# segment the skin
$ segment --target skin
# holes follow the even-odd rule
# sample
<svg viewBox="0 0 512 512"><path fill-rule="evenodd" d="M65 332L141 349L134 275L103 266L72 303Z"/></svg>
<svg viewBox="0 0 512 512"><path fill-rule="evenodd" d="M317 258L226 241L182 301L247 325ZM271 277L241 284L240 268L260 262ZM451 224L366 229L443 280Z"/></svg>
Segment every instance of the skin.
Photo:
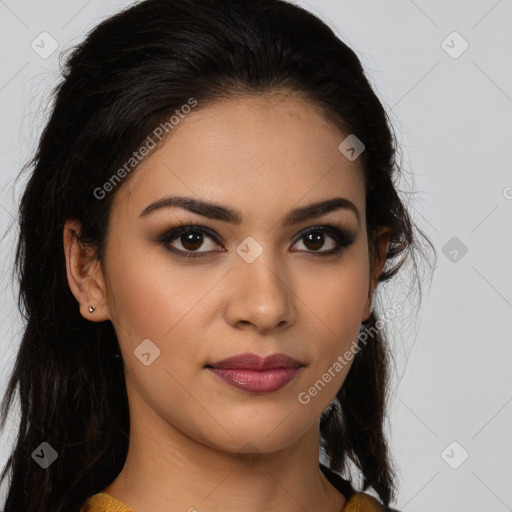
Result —
<svg viewBox="0 0 512 512"><path fill-rule="evenodd" d="M112 207L104 268L75 240L81 224L69 219L63 232L69 285L80 306L81 314L90 321L112 321L118 337L124 362L131 421L130 444L125 467L104 491L140 512L197 510L201 512L226 511L340 511L346 499L319 471L318 419L334 398L350 369L349 363L305 406L296 397L311 387L357 337L361 323L370 314L371 298L385 259L390 229L379 228L379 255L371 267L366 232L364 179L360 159L349 161L337 148L346 135L327 121L316 107L291 94L282 93L271 96L234 98L192 110L173 131L166 143L153 153L119 186ZM245 351L265 355L280 351L306 364L292 382L275 392L258 395L230 386L205 369L204 365ZM149 204L170 194L188 195L239 210L243 217L240 225L211 219L177 208L162 209L139 218L141 211ZM180 222L207 226L219 235L219 243L207 236L193 247L182 238L166 244L182 250L212 251L203 258L181 258L153 240ZM346 197L358 208L360 219L350 209L339 209L290 227L280 223L290 209L338 196ZM328 232L316 246L300 233L328 221L355 234L355 241L336 255L314 256L337 245ZM148 338L160 349L160 355L147 367L134 355L135 348ZM264 251L250 264L234 250L250 235ZM89 304L97 308L90 314Z"/></svg>

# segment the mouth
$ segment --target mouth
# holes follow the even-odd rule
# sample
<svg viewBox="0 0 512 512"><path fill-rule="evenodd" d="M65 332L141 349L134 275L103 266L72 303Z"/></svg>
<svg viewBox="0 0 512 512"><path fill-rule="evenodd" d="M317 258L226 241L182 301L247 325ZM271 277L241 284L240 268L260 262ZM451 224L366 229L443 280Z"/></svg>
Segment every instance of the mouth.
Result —
<svg viewBox="0 0 512 512"><path fill-rule="evenodd" d="M254 354L245 353L227 358L204 366L206 369L226 383L238 389L258 394L270 393L282 388L292 381L305 365L293 358L284 354L275 354L265 357Z"/></svg>

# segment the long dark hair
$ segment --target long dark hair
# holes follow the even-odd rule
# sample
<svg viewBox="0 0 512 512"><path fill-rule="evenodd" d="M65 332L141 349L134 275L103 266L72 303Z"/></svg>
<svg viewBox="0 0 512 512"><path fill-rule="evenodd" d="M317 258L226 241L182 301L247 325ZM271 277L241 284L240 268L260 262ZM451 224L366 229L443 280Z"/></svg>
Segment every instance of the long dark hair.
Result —
<svg viewBox="0 0 512 512"><path fill-rule="evenodd" d="M376 227L383 225L391 226L391 238L381 282L391 278L418 247L416 231L396 190L396 144L388 116L369 84L357 56L322 21L304 9L281 0L145 0L100 23L67 57L61 82L55 89L51 116L43 132L35 156L24 168L32 170L20 204L15 272L19 282L18 306L26 323L20 347L2 404L2 429L15 395L19 391L21 417L14 450L3 470L0 482L11 472L4 512L77 512L85 499L110 484L122 469L127 454L130 425L122 358L111 321L95 323L83 319L67 282L62 230L67 219L76 219L81 223L80 242L95 250L95 255L102 263L112 201L119 186L100 199L97 192L132 155L153 130L194 97L198 109L215 100L241 94L257 94L290 89L314 104L346 134L355 134L366 146L361 156L365 169L367 201L367 227L371 258L376 254ZM389 366L385 335L376 329L370 342L362 344L334 406L320 418L320 435L332 470L343 472L351 460L360 471L364 480L362 490L372 487L386 506L395 496L394 475L383 430ZM48 470L36 463L37 450L44 441L58 453ZM374 310L366 327L375 327L379 318Z"/></svg>

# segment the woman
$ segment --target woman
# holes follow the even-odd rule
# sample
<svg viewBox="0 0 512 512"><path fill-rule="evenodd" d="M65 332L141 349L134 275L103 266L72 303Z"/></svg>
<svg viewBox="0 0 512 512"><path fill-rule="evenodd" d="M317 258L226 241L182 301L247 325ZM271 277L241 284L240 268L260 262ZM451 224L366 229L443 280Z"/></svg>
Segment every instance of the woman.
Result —
<svg viewBox="0 0 512 512"><path fill-rule="evenodd" d="M4 419L19 388L22 412L18 441L1 478L12 472L4 511L65 511L250 510L366 511L389 510L395 494L394 478L383 428L388 370L386 341L381 329L390 311L376 311L373 305L377 284L389 280L415 251L417 240L412 223L394 187L397 169L392 133L384 109L371 88L356 55L321 21L301 8L279 0L146 0L99 24L69 57L21 204L17 266L25 331L3 405ZM362 475L361 490L341 475L352 467ZM324 450L330 466L319 463L319 448ZM378 500L363 491L372 489Z"/></svg>

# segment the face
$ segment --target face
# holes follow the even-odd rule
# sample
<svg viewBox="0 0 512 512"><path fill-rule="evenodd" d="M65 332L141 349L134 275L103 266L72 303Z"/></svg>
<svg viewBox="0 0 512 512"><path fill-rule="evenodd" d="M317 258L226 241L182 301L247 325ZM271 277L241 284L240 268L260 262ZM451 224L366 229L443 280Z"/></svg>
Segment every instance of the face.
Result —
<svg viewBox="0 0 512 512"><path fill-rule="evenodd" d="M166 143L147 158L119 188L112 206L104 268L99 280L102 294L86 299L98 305L95 314L83 313L89 319L110 319L116 331L123 356L130 403L154 414L169 426L206 445L237 453L249 443L262 453L277 451L298 440L315 426L345 380L352 361L338 362L357 339L361 322L368 317L374 269L370 268L365 219L365 187L360 159L348 160L337 147L347 137L326 120L315 107L290 94L269 98L251 97L227 100L193 111L181 120ZM274 362L270 371L212 367L224 358L249 353L262 357L279 353L298 361L298 369ZM163 205L162 200L178 196L195 202ZM328 201L327 207L307 212L304 207Z"/></svg>

